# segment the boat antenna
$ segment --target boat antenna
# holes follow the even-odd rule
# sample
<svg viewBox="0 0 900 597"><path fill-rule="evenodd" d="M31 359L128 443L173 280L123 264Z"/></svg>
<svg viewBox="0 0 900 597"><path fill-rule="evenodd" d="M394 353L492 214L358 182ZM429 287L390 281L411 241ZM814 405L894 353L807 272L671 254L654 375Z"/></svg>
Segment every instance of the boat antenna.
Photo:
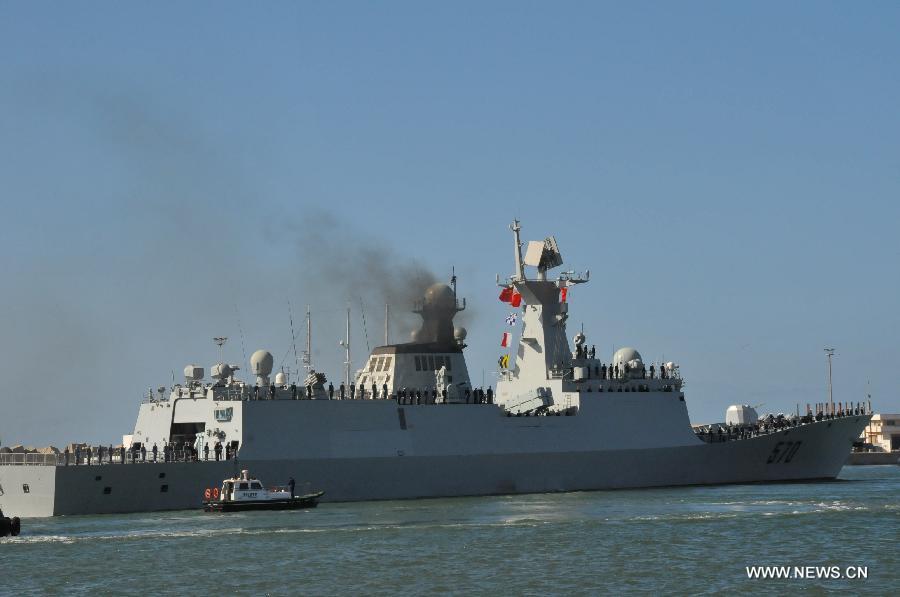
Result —
<svg viewBox="0 0 900 597"><path fill-rule="evenodd" d="M290 301L288 298L289 315L290 327L292 339L292 345L295 358L295 364L297 367L298 372L299 370L299 360L296 345L296 339L293 322L292 311L292 306Z"/></svg>
<svg viewBox="0 0 900 597"><path fill-rule="evenodd" d="M245 347L244 338L239 311L236 302L234 304L236 314L237 324L239 332L241 343L243 362L247 363L247 357Z"/></svg>
<svg viewBox="0 0 900 597"><path fill-rule="evenodd" d="M384 332L384 341L385 345L389 345L389 304L385 302Z"/></svg>
<svg viewBox="0 0 900 597"><path fill-rule="evenodd" d="M453 291L454 299L456 299L457 295L457 278L455 274L455 266L452 266L451 270L451 274L450 283Z"/></svg>
<svg viewBox="0 0 900 597"><path fill-rule="evenodd" d="M360 305L362 317L362 322L364 329L364 334L367 348L367 352L370 352L370 348L368 336L367 331L367 327L365 313L365 308L361 295L358 298Z"/></svg>

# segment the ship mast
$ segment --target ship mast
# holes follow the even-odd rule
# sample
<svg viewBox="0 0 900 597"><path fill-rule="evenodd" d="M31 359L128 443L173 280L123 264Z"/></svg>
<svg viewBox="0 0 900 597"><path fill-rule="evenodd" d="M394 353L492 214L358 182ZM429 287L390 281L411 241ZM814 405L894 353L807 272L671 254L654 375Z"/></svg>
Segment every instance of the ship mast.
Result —
<svg viewBox="0 0 900 597"><path fill-rule="evenodd" d="M310 306L307 304L306 317L306 345L302 361L308 374L312 370L311 355L311 317Z"/></svg>
<svg viewBox="0 0 900 597"><path fill-rule="evenodd" d="M340 341L340 345L344 346L345 352L345 383L348 388L350 384L351 362L350 335L350 306L347 307L346 326L346 334L344 340Z"/></svg>
<svg viewBox="0 0 900 597"><path fill-rule="evenodd" d="M515 261L516 259L515 268L516 273L514 281L524 281L524 274L521 250L520 232L521 228L517 219L514 219L514 221L510 228L514 233L514 243Z"/></svg>

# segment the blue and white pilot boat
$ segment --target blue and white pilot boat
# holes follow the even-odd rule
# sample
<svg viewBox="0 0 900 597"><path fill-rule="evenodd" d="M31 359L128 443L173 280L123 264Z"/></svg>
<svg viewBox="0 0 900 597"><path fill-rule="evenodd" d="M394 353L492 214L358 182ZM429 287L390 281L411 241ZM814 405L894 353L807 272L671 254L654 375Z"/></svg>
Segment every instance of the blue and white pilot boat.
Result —
<svg viewBox="0 0 900 597"><path fill-rule="evenodd" d="M204 493L203 509L208 512L225 512L259 510L274 510L305 509L317 507L319 498L325 493L321 491L297 496L293 495L293 488L281 487L266 488L259 479L250 477L248 470L243 470L240 476L224 480L220 488L207 488Z"/></svg>

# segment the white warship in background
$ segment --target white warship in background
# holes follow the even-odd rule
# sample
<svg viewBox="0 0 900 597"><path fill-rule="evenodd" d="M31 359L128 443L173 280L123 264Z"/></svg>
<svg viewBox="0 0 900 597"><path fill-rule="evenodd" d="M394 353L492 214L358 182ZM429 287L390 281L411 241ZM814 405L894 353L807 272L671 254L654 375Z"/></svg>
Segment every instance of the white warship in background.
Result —
<svg viewBox="0 0 900 597"><path fill-rule="evenodd" d="M571 286L589 281L569 271L549 277L548 273L563 263L553 238L529 243L523 259L519 222L514 223L515 274L498 284L507 292L520 295L521 330L514 361L501 372L493 397L472 388L464 356L466 330L453 327L453 316L466 305L457 303L455 286L433 285L416 309L424 322L410 342L377 347L354 378L336 389L312 369L301 384L293 385L282 372L271 379L272 355L260 350L251 357L252 385L235 378L236 367L222 363L212 366L210 383L204 381L204 369L191 365L185 369L186 382L143 401L130 441L136 451L103 458L103 465L65 464L61 455L39 463L7 454L0 467L0 506L6 512L25 517L199 508L205 490L244 467L273 482L284 483L291 477L325 491L324 501L374 500L820 479L834 479L871 416L858 410L768 427L765 432L703 433L691 427L679 372L672 364L651 376L638 351L622 347L608 365L593 357L580 333L573 352L566 331L569 303L561 299ZM200 461L163 461L164 444L196 446ZM224 445L221 461L204 461L204 446ZM157 462L131 462L142 445L149 461L154 444L158 448Z"/></svg>

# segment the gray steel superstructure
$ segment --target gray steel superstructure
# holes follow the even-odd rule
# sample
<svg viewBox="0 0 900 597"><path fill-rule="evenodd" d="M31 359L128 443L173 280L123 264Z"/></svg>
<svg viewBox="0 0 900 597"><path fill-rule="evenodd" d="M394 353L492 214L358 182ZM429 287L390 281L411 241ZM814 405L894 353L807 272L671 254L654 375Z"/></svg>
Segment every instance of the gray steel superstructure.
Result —
<svg viewBox="0 0 900 597"><path fill-rule="evenodd" d="M523 258L518 224L514 223L515 274L500 284L505 292L519 296L522 325L514 363L502 372L492 401L473 391L463 354L466 333L452 324L453 315L462 308L453 287L432 285L418 309L424 323L411 342L377 347L357 373L352 387L326 387L324 376L311 371L301 385L290 384L282 373L270 381L272 355L258 350L249 363L257 381L252 385L235 379L236 367L220 363L212 368L213 381L205 384L200 367L187 366L184 380L167 395L142 402L131 441L144 447L191 444L200 452L200 461L66 466L0 465L0 507L21 517L199 508L205 488L215 486L240 467L278 483L294 477L326 492L323 500L344 501L820 479L835 478L870 415L856 414L813 421L734 441L706 442L691 427L679 372L673 363L662 364L662 374L650 375L638 352L628 348L617 351L608 367L592 356L579 333L572 351L566 333L568 309L564 290L589 278L566 272L550 280L547 272L562 263L554 240L531 242ZM203 461L203 445L235 446L239 460ZM525 267L536 267L536 276L526 277Z"/></svg>

